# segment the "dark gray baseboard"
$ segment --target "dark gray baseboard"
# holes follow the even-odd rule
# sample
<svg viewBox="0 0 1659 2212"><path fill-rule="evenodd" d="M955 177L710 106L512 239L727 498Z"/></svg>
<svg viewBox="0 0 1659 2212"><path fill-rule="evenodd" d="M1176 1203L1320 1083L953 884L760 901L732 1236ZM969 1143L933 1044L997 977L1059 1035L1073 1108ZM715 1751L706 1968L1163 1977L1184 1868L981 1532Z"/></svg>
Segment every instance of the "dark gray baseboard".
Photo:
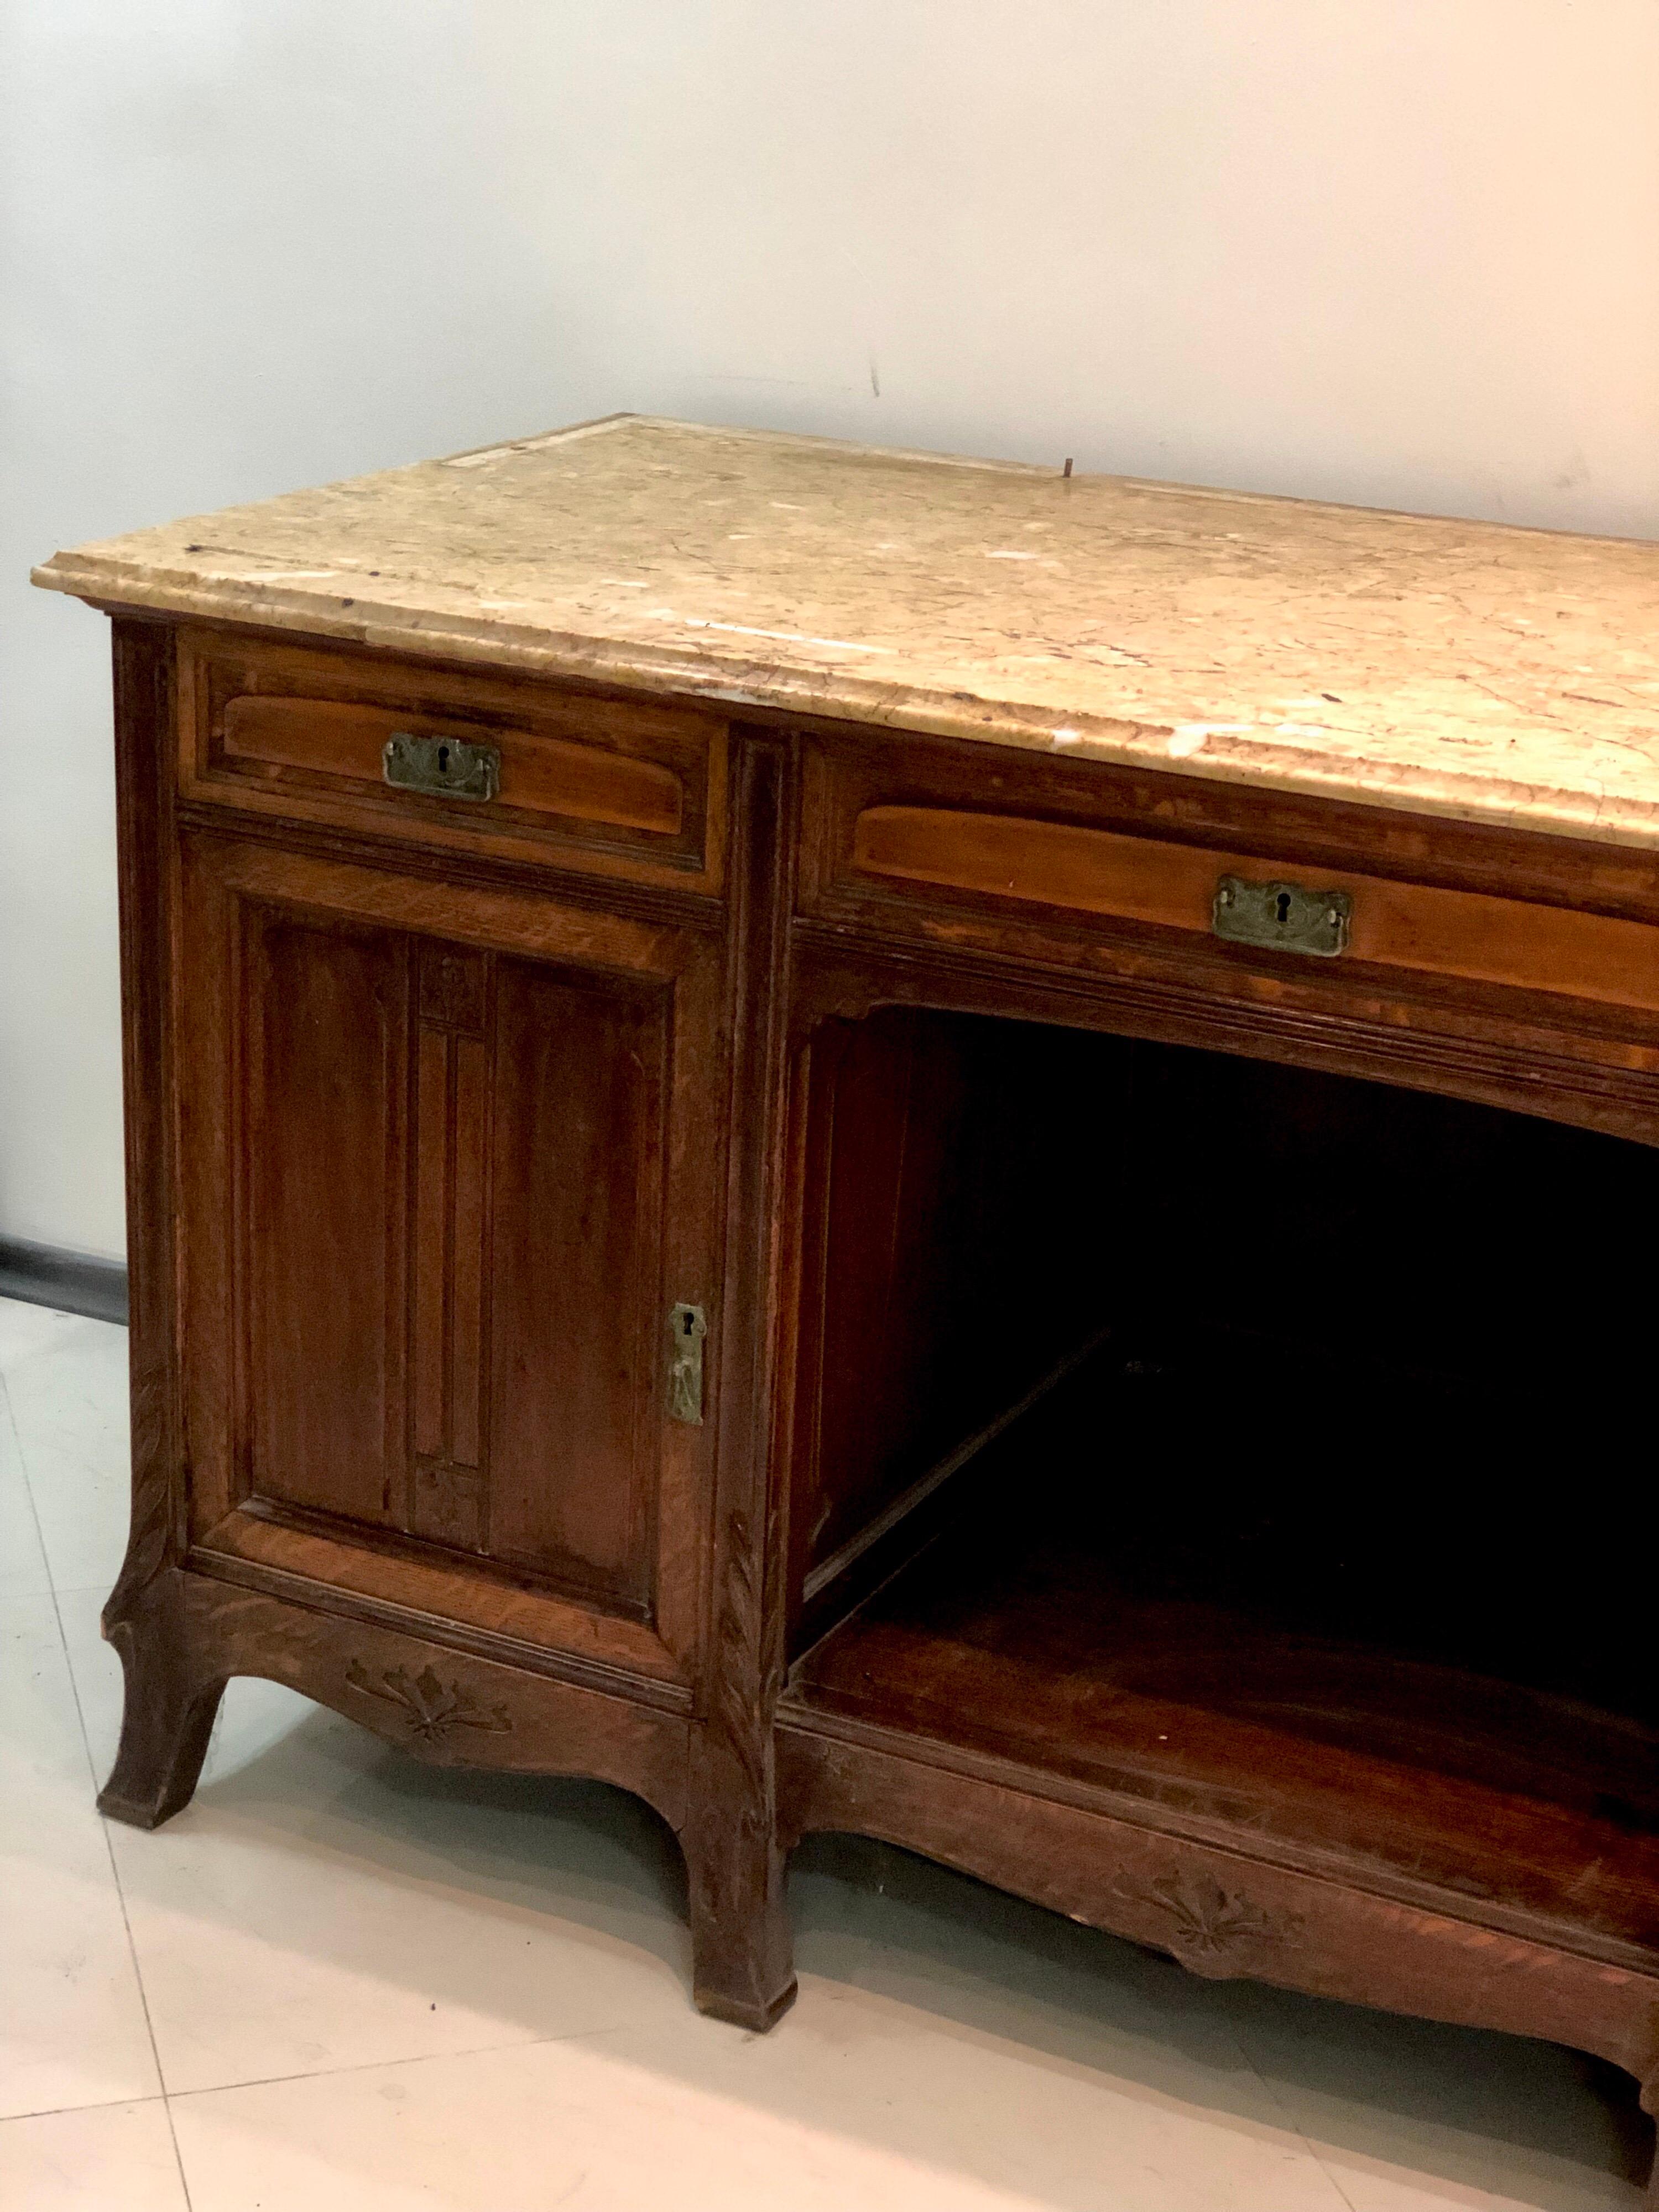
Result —
<svg viewBox="0 0 1659 2212"><path fill-rule="evenodd" d="M0 1296L125 1325L128 1319L128 1276L125 1263L94 1258L61 1249L0 1237Z"/></svg>

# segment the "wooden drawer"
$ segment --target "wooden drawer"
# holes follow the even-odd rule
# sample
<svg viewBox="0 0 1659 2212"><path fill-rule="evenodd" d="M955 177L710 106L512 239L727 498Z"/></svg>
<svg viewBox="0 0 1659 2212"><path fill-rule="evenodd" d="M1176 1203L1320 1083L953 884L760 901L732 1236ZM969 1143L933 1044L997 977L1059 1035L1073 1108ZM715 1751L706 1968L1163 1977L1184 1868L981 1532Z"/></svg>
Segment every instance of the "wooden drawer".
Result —
<svg viewBox="0 0 1659 2212"><path fill-rule="evenodd" d="M1346 894L1351 908L1346 949L1332 957L1266 946L1227 945L1226 956L1304 978L1360 963L1555 994L1659 1013L1659 927L1644 921L1479 890L1406 881L1288 848L1267 851L1158 836L1156 818L1143 829L1054 817L1074 797L1064 785L1040 793L1044 814L1019 811L1024 763L988 764L979 805L960 770L944 776L935 792L917 791L914 779L899 797L890 781L820 757L812 770L805 900L838 910L876 898L891 915L893 900L1041 919L1051 929L1067 917L1122 921L1215 942L1216 896L1223 876ZM1271 822L1271 799L1258 809Z"/></svg>
<svg viewBox="0 0 1659 2212"><path fill-rule="evenodd" d="M185 630L179 658L180 782L185 798L420 843L709 892L721 887L726 726L721 719L694 710L591 699L533 683ZM495 759L495 793L485 799L395 788L386 779L386 747L397 735L489 748Z"/></svg>

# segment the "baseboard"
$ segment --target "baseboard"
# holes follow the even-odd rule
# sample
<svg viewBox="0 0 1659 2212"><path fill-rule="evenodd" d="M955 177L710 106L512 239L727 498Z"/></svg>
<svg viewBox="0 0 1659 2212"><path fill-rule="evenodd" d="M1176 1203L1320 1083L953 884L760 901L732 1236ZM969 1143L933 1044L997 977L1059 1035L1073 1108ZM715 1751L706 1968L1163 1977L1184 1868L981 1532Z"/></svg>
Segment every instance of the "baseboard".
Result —
<svg viewBox="0 0 1659 2212"><path fill-rule="evenodd" d="M0 1297L19 1300L123 1325L128 1321L128 1273L125 1263L91 1257L63 1249L0 1237Z"/></svg>

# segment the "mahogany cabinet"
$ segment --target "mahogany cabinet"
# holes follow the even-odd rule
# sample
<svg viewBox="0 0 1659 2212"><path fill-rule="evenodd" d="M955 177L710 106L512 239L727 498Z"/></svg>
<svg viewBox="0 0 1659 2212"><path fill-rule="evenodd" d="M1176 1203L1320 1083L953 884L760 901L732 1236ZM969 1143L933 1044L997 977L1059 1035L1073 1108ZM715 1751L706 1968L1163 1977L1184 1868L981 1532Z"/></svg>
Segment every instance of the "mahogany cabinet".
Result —
<svg viewBox="0 0 1659 2212"><path fill-rule="evenodd" d="M847 548L854 492L892 529L897 483L930 575L953 574L963 532L1060 531L1071 498L1036 471L936 486L943 465L636 425L428 465L465 592L410 556L407 472L58 558L43 577L115 612L134 1379L134 1532L105 1619L128 1672L106 1811L152 1826L192 1788L226 1680L264 1674L333 1705L416 1756L597 1776L650 1801L680 1837L690 1874L697 2002L763 2027L792 1995L787 1853L803 1833L848 1828L917 1850L1172 1954L1194 1969L1555 2039L1659 2085L1659 1676L1650 1599L1659 1503L1645 1474L1646 1380L1659 1297L1638 1263L1659 1233L1659 840L1628 793L1616 836L1517 796L1523 761L1455 787L1441 754L1486 741L1475 711L1420 761L1378 713L1369 752L1316 774L1151 750L1084 709L1033 737L1009 610L964 586L900 647ZM1176 551L1198 569L1253 531L1308 592L1338 555L1402 559L1398 519L1156 507L1121 487L1074 543L1102 592ZM1449 562L1501 573L1533 611L1583 617L1585 578L1659 608L1656 568L1414 524L1419 598ZM1413 641L1396 594L1369 618L1419 694L1435 652L1484 666L1478 625ZM1060 583L1009 586L1053 660L1099 656ZM804 567L723 569L720 547L807 529ZM1624 699L1652 700L1659 819L1659 684L1634 645ZM532 563L507 525L532 492L550 534ZM909 656L885 678L836 673L835 652ZM721 614L686 614L667 598L719 574Z"/></svg>

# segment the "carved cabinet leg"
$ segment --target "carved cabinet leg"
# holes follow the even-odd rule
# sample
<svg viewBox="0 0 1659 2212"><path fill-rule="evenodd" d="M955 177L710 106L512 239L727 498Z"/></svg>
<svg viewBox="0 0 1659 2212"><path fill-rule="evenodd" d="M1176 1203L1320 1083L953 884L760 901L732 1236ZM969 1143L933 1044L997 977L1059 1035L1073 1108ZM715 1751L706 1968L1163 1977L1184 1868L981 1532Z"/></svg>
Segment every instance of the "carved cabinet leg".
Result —
<svg viewBox="0 0 1659 2212"><path fill-rule="evenodd" d="M125 1677L125 1704L121 1735L114 1767L98 1799L99 1809L107 1816L144 1829L154 1829L183 1808L194 1792L227 1678L223 1674L205 1672L189 1648L179 1605L166 1585L159 1591L154 1587L131 1613L106 1618L105 1634L121 1656Z"/></svg>
<svg viewBox="0 0 1659 2212"><path fill-rule="evenodd" d="M769 1443L774 1384L777 1191L783 1143L785 1066L781 1014L787 890L778 872L784 818L792 802L782 750L759 741L744 744L735 765L732 848L733 950L728 1023L733 1038L724 1309L716 1410L719 1502L713 1563L713 1616L705 1668L702 1722L694 1733L689 1818L682 1834L690 1876L695 1998L701 2010L756 2031L771 2027L795 1996L792 1939L785 1902L785 1860L777 1838L774 1711L783 1674L785 1533Z"/></svg>
<svg viewBox="0 0 1659 2212"><path fill-rule="evenodd" d="M700 2011L757 2033L769 2028L789 2007L796 1993L792 1934L785 1899L785 1863L770 1811L771 1791L758 1774L743 1777L743 1802L726 1796L721 1782L705 1773L693 1797L701 1808L682 1837L688 1866L695 2001ZM727 1755L723 1747L710 1744L704 1755L723 1765Z"/></svg>

